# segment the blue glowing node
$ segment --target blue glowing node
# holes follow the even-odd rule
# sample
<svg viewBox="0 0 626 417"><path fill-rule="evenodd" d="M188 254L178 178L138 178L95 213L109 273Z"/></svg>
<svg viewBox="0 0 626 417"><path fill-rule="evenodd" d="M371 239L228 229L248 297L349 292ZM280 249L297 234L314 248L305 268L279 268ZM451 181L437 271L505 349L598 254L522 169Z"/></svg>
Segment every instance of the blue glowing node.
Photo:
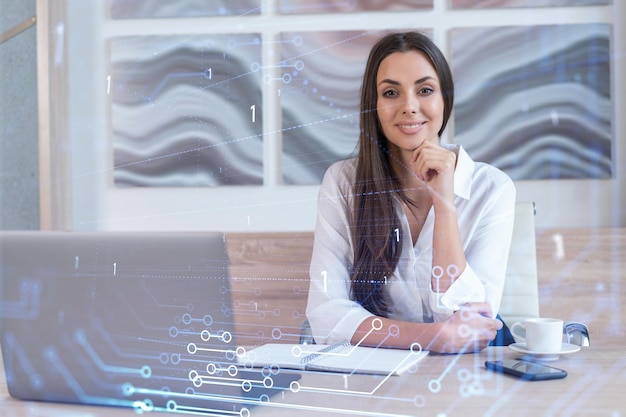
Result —
<svg viewBox="0 0 626 417"><path fill-rule="evenodd" d="M438 393L441 389L441 384L439 380L431 380L429 383L429 387L430 391L434 393Z"/></svg>
<svg viewBox="0 0 626 417"><path fill-rule="evenodd" d="M140 372L142 377L145 378L150 378L152 374L152 371L150 366L145 365L145 366L142 367Z"/></svg>
<svg viewBox="0 0 626 417"><path fill-rule="evenodd" d="M282 333L281 329L277 328L274 328L272 331L272 337L274 340L278 340L281 339L282 335Z"/></svg>
<svg viewBox="0 0 626 417"><path fill-rule="evenodd" d="M135 401L133 405L135 410L138 414L140 414L144 412L149 412L153 411L154 406L153 403L150 399L146 399L142 401Z"/></svg>
<svg viewBox="0 0 626 417"><path fill-rule="evenodd" d="M418 343L413 343L412 345L411 343L410 349L411 353L416 354L418 354L422 352L422 346Z"/></svg>
<svg viewBox="0 0 626 417"><path fill-rule="evenodd" d="M243 380L241 384L241 387L244 392L250 392L252 388L252 384L251 381L247 380Z"/></svg>
<svg viewBox="0 0 626 417"><path fill-rule="evenodd" d="M133 385L129 383L126 383L122 385L122 391L123 395L128 396L130 396L134 394L135 393L135 389Z"/></svg>
<svg viewBox="0 0 626 417"><path fill-rule="evenodd" d="M207 330L203 330L200 335L200 336L203 341L208 341L211 339L211 335L209 331Z"/></svg>
<svg viewBox="0 0 626 417"><path fill-rule="evenodd" d="M301 388L300 384L296 381L292 381L290 384L290 390L295 393L299 392Z"/></svg>
<svg viewBox="0 0 626 417"><path fill-rule="evenodd" d="M426 403L425 398L423 395L416 395L413 400L413 402L415 406L420 408L425 406Z"/></svg>
<svg viewBox="0 0 626 417"><path fill-rule="evenodd" d="M208 363L206 367L206 370L209 375L211 375L215 374L218 370L218 368L216 364L214 363Z"/></svg>
<svg viewBox="0 0 626 417"><path fill-rule="evenodd" d="M166 407L168 411L176 411L177 409L177 404L175 401L171 400L166 403Z"/></svg>

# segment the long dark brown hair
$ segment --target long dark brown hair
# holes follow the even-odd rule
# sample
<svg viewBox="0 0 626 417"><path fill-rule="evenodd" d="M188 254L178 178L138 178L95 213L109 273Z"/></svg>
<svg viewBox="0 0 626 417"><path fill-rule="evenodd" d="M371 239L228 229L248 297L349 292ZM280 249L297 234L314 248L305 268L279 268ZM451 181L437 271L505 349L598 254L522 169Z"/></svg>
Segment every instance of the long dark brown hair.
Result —
<svg viewBox="0 0 626 417"><path fill-rule="evenodd" d="M398 197L411 206L415 205L402 191L391 164L387 138L383 134L378 118L377 109L377 90L376 81L379 67L384 58L395 52L421 51L428 57L438 75L444 102L443 123L438 133L439 137L444 130L452 110L454 86L450 69L444 55L427 36L417 32L389 33L378 41L371 50L366 67L361 88L360 111L360 132L355 183L353 187L354 197L353 210L350 218L354 249L354 261L350 272L352 297L374 315L388 316L388 307L383 295L383 287L387 278L392 275L397 265L402 249L401 224L394 208L394 198Z"/></svg>

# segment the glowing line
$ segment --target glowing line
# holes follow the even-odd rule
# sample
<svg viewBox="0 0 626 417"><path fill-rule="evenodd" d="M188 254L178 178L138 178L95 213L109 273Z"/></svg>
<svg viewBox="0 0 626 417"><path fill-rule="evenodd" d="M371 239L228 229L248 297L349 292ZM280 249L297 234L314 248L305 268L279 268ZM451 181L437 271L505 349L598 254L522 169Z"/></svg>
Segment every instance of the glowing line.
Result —
<svg viewBox="0 0 626 417"><path fill-rule="evenodd" d="M464 347L459 353L455 355L455 357L446 368L438 378L434 379L431 380L430 383L435 382L438 384L441 384L441 382L450 371L450 370L457 362L462 355L466 351L465 348L469 346L472 342L468 342Z"/></svg>
<svg viewBox="0 0 626 417"><path fill-rule="evenodd" d="M218 147L231 145L237 143L274 135L284 132L300 129L351 117L360 113L356 113L346 114L315 121L304 123L298 125L251 135L230 140L214 144L204 145L191 149L177 152L173 152L140 160L117 165L110 168L101 169L89 171L77 174L72 177L78 178L99 173L111 172L117 169L168 158L175 157L193 152L216 148ZM84 222L80 224L89 224L89 222ZM147 218L142 215L141 219ZM395 190L391 190L390 192L395 192ZM99 222L90 222L94 224Z"/></svg>
<svg viewBox="0 0 626 417"><path fill-rule="evenodd" d="M365 339L374 331L374 327L373 327L356 343L355 347L360 346Z"/></svg>
<svg viewBox="0 0 626 417"><path fill-rule="evenodd" d="M172 409L166 408L153 408L159 411L163 411L174 412L180 414L191 414L196 415L200 413L205 416L213 417L230 416L230 415L237 416L243 415L237 411L230 411L197 407L188 406L176 404L176 407Z"/></svg>
<svg viewBox="0 0 626 417"><path fill-rule="evenodd" d="M79 337L78 340L78 344L82 346L91 358L100 369L107 372L116 372L130 374L138 374L145 377L144 371L146 367L138 368L140 369L125 367L113 366L105 364L99 356L93 349L86 339L87 338Z"/></svg>
<svg viewBox="0 0 626 417"><path fill-rule="evenodd" d="M200 386L205 385L215 385L224 386L241 387L243 382L248 382L252 385L255 385L261 387L265 386L263 381L257 380L231 379L230 380L240 382L234 383L226 383L221 381L228 381L228 378L223 378L217 377L213 378L209 376L203 375L205 376L199 376L195 378L190 382L199 381L201 382Z"/></svg>
<svg viewBox="0 0 626 417"><path fill-rule="evenodd" d="M165 395L172 397L186 398L198 400L199 399L204 399L212 401L219 401L240 404L245 404L281 408L336 413L351 415L372 416L399 417L414 417L407 414L392 414L385 412L384 414L366 411L362 411L351 409L347 409L331 408L281 403L270 403L258 400L252 400L242 397L223 397L212 395L206 395L202 393L187 394L143 388L133 388L136 393L146 394ZM173 411L163 408L155 408L155 410L164 411Z"/></svg>
<svg viewBox="0 0 626 417"><path fill-rule="evenodd" d="M236 351L235 351L231 349L217 349L203 348L195 346L197 352L198 351L210 352L227 353L231 353L236 354Z"/></svg>
<svg viewBox="0 0 626 417"><path fill-rule="evenodd" d="M77 396L82 400L91 404L123 406L133 407L135 401L127 401L103 397L96 397L88 395L84 392L80 385L75 379L71 372L61 363L60 359L54 350L51 349L47 351L46 356L48 360L57 371L62 374L66 382Z"/></svg>
<svg viewBox="0 0 626 417"><path fill-rule="evenodd" d="M285 408L292 409L317 411L321 412L338 413L350 415L373 416L396 417L415 417L407 414L391 414L387 412L376 413L376 412L363 411L352 409L345 409L326 407L313 406L289 404L281 403L271 403L261 402L257 405L260 405L270 407Z"/></svg>
<svg viewBox="0 0 626 417"><path fill-rule="evenodd" d="M14 366L11 356L15 355L18 363L19 363L29 376L30 380L38 379L40 375L33 366L33 365L25 351L19 344L12 333L7 333L5 336L5 352L7 360L4 364L8 374L9 373L13 374Z"/></svg>
<svg viewBox="0 0 626 417"><path fill-rule="evenodd" d="M323 392L328 391L335 392L339 392L343 394L356 394L373 395L393 374L396 370L400 368L402 364L406 362L412 353L410 353L387 375L383 378L379 384L374 387L371 391L365 391L343 390L331 389L327 388L309 387L301 386L301 389L309 391L316 391ZM421 356L422 352L419 353Z"/></svg>

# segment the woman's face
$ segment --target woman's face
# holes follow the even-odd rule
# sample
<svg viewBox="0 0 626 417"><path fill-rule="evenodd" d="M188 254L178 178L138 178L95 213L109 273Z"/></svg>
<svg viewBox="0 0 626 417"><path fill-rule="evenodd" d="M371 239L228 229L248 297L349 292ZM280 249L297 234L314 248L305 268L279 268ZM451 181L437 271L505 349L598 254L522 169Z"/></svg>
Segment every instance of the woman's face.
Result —
<svg viewBox="0 0 626 417"><path fill-rule="evenodd" d="M425 54L421 52L412 50L407 52L395 52L386 57L380 64L377 75L377 109L378 119L384 134L389 142L389 149L399 157L403 154L410 155L412 151L425 141L439 141L438 133L443 123L444 103L438 76L434 68Z"/></svg>

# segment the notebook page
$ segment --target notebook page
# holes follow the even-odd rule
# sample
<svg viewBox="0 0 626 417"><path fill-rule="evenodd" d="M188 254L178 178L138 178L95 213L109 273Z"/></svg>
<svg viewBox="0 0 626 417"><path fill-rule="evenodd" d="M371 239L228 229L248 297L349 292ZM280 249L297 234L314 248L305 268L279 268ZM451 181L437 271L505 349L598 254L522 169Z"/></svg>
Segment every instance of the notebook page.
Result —
<svg viewBox="0 0 626 417"><path fill-rule="evenodd" d="M342 346L344 344L329 345L276 344L269 343L246 351L245 354L237 358L238 363L248 368L255 368L267 366L276 366L286 369L290 369L305 370L307 364L314 360L319 353Z"/></svg>
<svg viewBox="0 0 626 417"><path fill-rule="evenodd" d="M330 352L319 354L319 356L308 364L306 369L313 370L348 373L369 374L394 375L399 375L416 364L428 355L428 351L414 350L406 350L382 348L373 348L357 346L348 346L340 351Z"/></svg>

